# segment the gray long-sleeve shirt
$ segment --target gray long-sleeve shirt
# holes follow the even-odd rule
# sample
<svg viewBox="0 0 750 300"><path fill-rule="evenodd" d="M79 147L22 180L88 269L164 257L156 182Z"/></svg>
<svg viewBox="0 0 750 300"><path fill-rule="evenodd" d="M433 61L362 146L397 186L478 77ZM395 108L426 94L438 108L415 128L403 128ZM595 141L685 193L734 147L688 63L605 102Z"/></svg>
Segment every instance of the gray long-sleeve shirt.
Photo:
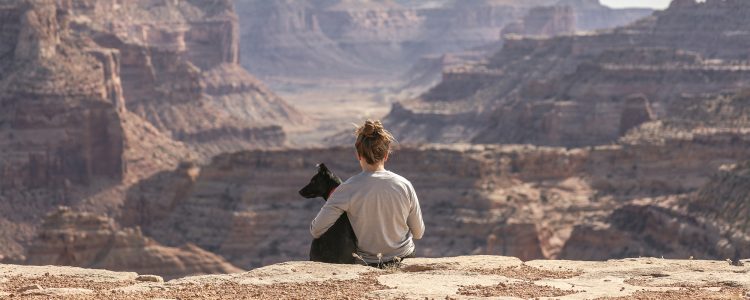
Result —
<svg viewBox="0 0 750 300"><path fill-rule="evenodd" d="M365 171L349 179L337 188L312 222L310 230L313 237L318 238L332 226L342 213L346 212L358 240L358 254L364 258L368 263L375 263L379 261L377 254L382 254L382 261L390 261L396 256L403 257L412 253L415 247L412 239L421 239L425 228L418 199L411 182L393 172L385 171L369 172Z"/></svg>

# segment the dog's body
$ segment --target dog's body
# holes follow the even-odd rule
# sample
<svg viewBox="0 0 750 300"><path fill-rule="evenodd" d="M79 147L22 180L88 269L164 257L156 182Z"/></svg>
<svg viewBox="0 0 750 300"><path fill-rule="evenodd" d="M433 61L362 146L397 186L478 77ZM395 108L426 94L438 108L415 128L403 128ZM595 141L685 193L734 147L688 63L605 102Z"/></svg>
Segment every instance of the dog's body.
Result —
<svg viewBox="0 0 750 300"><path fill-rule="evenodd" d="M356 252L356 247L357 239L346 213L344 213L339 218L321 237L313 240L310 250L310 261L343 264L351 264L355 263L355 259L352 254ZM327 201L329 197L337 187L341 184L341 180L322 163L318 167L318 173L311 179L310 183L299 191L300 195L306 198L312 198L321 197Z"/></svg>

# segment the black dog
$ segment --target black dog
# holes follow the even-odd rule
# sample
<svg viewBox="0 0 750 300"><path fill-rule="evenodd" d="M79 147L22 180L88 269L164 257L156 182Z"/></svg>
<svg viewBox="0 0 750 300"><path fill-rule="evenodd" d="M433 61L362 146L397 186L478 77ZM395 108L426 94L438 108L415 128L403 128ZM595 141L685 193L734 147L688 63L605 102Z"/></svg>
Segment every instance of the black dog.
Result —
<svg viewBox="0 0 750 300"><path fill-rule="evenodd" d="M346 213L344 213L339 218L321 237L313 240L310 250L310 260L319 262L343 264L354 264L355 260L352 254L356 252L356 247L357 239ZM332 192L341 184L341 180L323 164L318 164L318 173L311 179L310 183L299 191L300 195L306 198L312 198L321 197L327 201Z"/></svg>

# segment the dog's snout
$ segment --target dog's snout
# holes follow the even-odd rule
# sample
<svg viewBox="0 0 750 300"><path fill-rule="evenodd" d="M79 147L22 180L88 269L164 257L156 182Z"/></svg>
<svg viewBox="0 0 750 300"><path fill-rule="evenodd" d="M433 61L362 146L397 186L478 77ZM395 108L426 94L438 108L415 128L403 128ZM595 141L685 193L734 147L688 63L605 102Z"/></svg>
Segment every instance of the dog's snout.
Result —
<svg viewBox="0 0 750 300"><path fill-rule="evenodd" d="M298 194L305 198L312 198L316 197L316 195L310 191L310 187L308 186L306 186L300 190L299 190Z"/></svg>

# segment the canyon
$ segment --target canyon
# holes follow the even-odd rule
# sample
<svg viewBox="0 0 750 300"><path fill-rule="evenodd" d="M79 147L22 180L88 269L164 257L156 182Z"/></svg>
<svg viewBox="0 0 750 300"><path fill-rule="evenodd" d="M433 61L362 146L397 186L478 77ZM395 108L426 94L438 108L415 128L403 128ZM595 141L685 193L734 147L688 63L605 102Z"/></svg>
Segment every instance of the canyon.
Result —
<svg viewBox="0 0 750 300"><path fill-rule="evenodd" d="M675 111L684 96L710 94L720 97L720 93L746 88L747 64L744 42L732 35L745 33L748 29L729 21L725 24L714 22L719 14L723 20L740 19L749 11L747 3L736 1L683 2L675 1L671 7L630 25L598 33L548 38L507 37L502 48L484 63L445 71L441 82L420 97L394 104L387 119L403 142L529 143L539 145L575 147L615 143L630 130L655 119L667 119L679 113ZM706 44L722 44L720 51Z"/></svg>
<svg viewBox="0 0 750 300"><path fill-rule="evenodd" d="M745 231L723 228L738 221L724 217L703 219L686 209L699 204L692 197L701 190L711 188L735 195L738 204L747 199L730 181L725 185L708 180L731 162L750 160L748 135L735 135L739 140L717 134L667 140L663 144L647 142L571 149L549 147L485 145L432 145L416 147L404 146L392 155L388 167L412 181L419 196L429 234L417 243L417 256L440 257L471 253L515 256L524 260L546 258L598 259L649 256L676 258L729 259L745 256L749 237ZM241 152L216 156L208 166L188 166L147 179L130 190L122 211L121 222L124 226L139 226L145 234L166 245L191 243L219 254L233 264L247 269L285 261L306 259L310 241L309 223L324 202L302 198L295 192L307 183L318 163L324 163L344 179L360 170L349 147L315 149ZM621 239L631 237L629 231L636 231L624 247L606 236L610 234ZM612 226L612 231L592 231L599 224ZM654 246L652 240L669 247ZM649 224L636 225L635 220ZM652 225L659 222L673 225ZM679 236L668 230L678 230Z"/></svg>
<svg viewBox="0 0 750 300"><path fill-rule="evenodd" d="M404 71L422 57L464 51L501 42L501 33L505 27L514 22L526 23L531 33L538 34L572 33L577 30L589 31L625 25L651 13L649 9L624 9L616 10L603 6L596 0L474 1L323 1L315 0L293 1L252 1L237 1L238 14L243 18L241 31L243 38L242 50L245 67L263 77L295 80L351 77L365 79L369 77L386 78ZM557 18L566 19L565 29L544 32L543 27Z"/></svg>
<svg viewBox="0 0 750 300"><path fill-rule="evenodd" d="M0 0L0 263L73 266L152 274L175 279L190 275L238 273L140 285L130 272L121 287L138 295L171 296L151 293L214 278L233 288L277 276L298 278L297 270L325 270L325 281L352 280L364 267L285 262L307 260L310 241L309 224L324 201L301 198L297 193L323 162L344 179L359 173L348 123L382 117L399 141L387 167L409 179L417 189L428 232L417 244L418 263L390 279L388 273L365 279L393 288L393 280L444 272L476 271L476 259L500 260L535 275L539 265L584 269L584 276L570 275L591 284L588 268L639 268L651 264L745 274L743 259L749 258L750 93L746 19L750 5L741 0L675 1L666 11L612 10L592 0L367 1L153 0ZM607 287L606 295L633 296L648 281L670 276L641 274L632 270ZM411 296L495 295L472 280L466 287L452 286L435 295L414 290L405 296L366 285L385 297ZM742 283L728 285L718 282L686 290L747 292ZM542 262L538 259L623 260L603 263ZM21 272L73 270L0 265ZM2 277L0 283L25 284L45 280ZM110 288L72 295L83 298ZM580 297L595 297L600 291L584 291ZM567 290L578 282L555 283ZM19 290L0 289L0 297ZM628 258L657 257L684 261Z"/></svg>
<svg viewBox="0 0 750 300"><path fill-rule="evenodd" d="M442 70L459 65L480 62L503 45L502 36L508 34L524 34L544 36L593 31L627 24L651 13L649 9L611 9L600 4L597 0L471 1L331 1L310 0L277 1L248 0L235 3L240 20L242 65L265 81L278 93L318 121L318 126L303 132L294 132L289 136L295 146L325 146L324 138L349 129L351 123L370 118L381 118L388 113L391 103L417 96L439 82Z"/></svg>

